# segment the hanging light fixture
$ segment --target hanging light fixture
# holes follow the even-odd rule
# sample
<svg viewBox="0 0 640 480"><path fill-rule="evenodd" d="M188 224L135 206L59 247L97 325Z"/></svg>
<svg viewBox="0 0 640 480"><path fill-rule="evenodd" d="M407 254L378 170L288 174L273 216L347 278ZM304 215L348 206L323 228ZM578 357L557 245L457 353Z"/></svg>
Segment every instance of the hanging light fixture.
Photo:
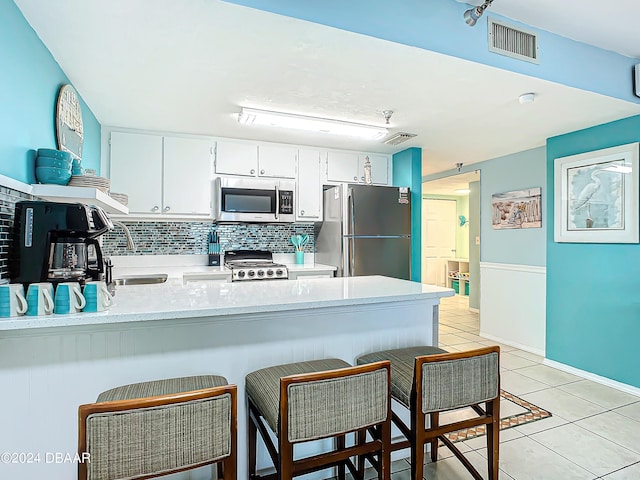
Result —
<svg viewBox="0 0 640 480"><path fill-rule="evenodd" d="M388 131L386 128L337 120L293 114L268 111L247 108L243 108L238 116L238 122L247 125L260 125L277 127L323 133L355 137L374 140L379 139L387 135Z"/></svg>
<svg viewBox="0 0 640 480"><path fill-rule="evenodd" d="M469 9L464 12L464 19L466 23L470 26L474 26L479 18L481 17L485 9L486 9L491 5L494 0L485 0L483 4Z"/></svg>

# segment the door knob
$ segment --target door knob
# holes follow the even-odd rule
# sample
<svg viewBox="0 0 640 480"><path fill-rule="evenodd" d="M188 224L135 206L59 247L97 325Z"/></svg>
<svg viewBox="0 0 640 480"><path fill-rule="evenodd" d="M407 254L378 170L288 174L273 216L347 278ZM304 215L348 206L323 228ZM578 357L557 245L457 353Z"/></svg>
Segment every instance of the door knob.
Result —
<svg viewBox="0 0 640 480"><path fill-rule="evenodd" d="M165 212L166 212L170 211L170 207L169 206L165 206L163 210Z"/></svg>
<svg viewBox="0 0 640 480"><path fill-rule="evenodd" d="M265 170L263 169L264 170L260 170L260 173L261 175L265 174Z"/></svg>
<svg viewBox="0 0 640 480"><path fill-rule="evenodd" d="M251 175L255 174L255 169L251 169L250 172L250 174L253 174Z"/></svg>
<svg viewBox="0 0 640 480"><path fill-rule="evenodd" d="M159 209L159 208L157 205L153 207L152 210L153 212L157 212Z"/></svg>
<svg viewBox="0 0 640 480"><path fill-rule="evenodd" d="M354 176L353 179L355 181L357 181L357 176Z"/></svg>
<svg viewBox="0 0 640 480"><path fill-rule="evenodd" d="M304 215L304 210L301 210L300 213L300 215Z"/></svg>

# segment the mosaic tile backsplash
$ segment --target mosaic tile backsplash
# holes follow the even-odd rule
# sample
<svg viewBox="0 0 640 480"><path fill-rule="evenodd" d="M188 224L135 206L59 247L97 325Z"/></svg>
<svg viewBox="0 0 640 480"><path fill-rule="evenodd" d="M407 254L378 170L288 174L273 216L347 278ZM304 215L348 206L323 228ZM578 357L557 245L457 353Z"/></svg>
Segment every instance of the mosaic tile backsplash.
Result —
<svg viewBox="0 0 640 480"><path fill-rule="evenodd" d="M32 199L32 196L0 185L0 283L5 283L9 281L9 260L8 262L9 250L13 236L13 226L15 214L15 204L19 201Z"/></svg>
<svg viewBox="0 0 640 480"><path fill-rule="evenodd" d="M130 232L135 245L135 250L128 250L125 234L121 228L117 227L111 232L103 236L103 254L107 256L112 255L158 255L181 254L206 254L208 233L212 231L219 236L221 252L240 249L257 250L268 250L274 253L293 253L295 247L289 242L292 235L305 234L309 235L309 242L304 249L308 253L314 252L314 224L213 224L209 222L158 222L124 221Z"/></svg>

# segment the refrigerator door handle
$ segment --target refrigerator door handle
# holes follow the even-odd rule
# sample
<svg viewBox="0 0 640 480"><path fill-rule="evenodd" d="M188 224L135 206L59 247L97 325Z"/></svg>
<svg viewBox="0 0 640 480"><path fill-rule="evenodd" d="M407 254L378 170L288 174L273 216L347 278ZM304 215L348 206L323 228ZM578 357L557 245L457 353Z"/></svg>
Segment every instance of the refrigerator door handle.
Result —
<svg viewBox="0 0 640 480"><path fill-rule="evenodd" d="M351 189L348 196L349 206L350 230L349 234L354 235L355 233L355 206L354 199ZM355 276L355 242L353 238L349 238L349 276Z"/></svg>

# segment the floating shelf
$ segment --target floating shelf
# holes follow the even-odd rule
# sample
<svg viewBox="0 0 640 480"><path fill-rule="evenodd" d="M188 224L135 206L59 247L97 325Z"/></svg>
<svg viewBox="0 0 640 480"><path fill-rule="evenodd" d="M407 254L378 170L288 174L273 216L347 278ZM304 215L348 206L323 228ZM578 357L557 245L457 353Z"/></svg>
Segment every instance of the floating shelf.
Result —
<svg viewBox="0 0 640 480"><path fill-rule="evenodd" d="M121 204L99 189L85 187L67 186L48 184L31 184L31 193L33 196L60 203L83 203L100 207L108 213L115 214L129 214L129 208Z"/></svg>

